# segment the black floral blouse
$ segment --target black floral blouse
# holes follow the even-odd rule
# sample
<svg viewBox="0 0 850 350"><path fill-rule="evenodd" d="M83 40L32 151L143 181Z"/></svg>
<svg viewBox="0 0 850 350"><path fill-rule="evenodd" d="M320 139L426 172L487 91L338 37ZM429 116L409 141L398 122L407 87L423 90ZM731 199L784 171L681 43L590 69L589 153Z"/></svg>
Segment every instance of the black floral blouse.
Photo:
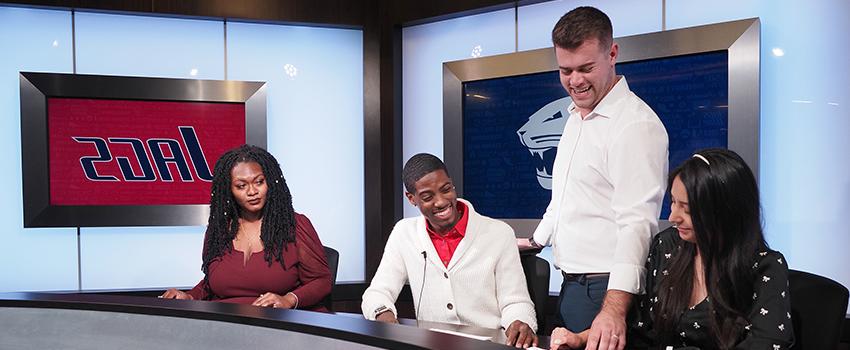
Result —
<svg viewBox="0 0 850 350"><path fill-rule="evenodd" d="M653 305L658 302L657 291L662 279L669 275L666 269L668 263L682 241L675 229L671 227L654 237L647 262L647 294L639 297L628 321L629 333L627 340L629 349L669 349L667 348L709 349L713 347L708 333L710 297L683 312L677 328L679 342L675 344L656 344L657 337L653 329L652 314ZM776 251L766 250L754 257L752 268L756 270L754 285L753 303L748 313L749 324L742 331L741 341L734 347L737 349L787 349L792 345L794 337L791 319L788 289L788 268L782 254Z"/></svg>

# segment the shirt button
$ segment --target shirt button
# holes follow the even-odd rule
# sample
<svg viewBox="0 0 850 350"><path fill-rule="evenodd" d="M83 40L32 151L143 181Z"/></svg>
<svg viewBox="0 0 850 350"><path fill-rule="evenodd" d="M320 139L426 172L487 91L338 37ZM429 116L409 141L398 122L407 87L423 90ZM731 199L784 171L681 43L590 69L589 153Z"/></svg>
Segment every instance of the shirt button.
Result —
<svg viewBox="0 0 850 350"><path fill-rule="evenodd" d="M453 307L452 303L448 303L447 305L447 309L450 310L454 309L453 308Z"/></svg>
<svg viewBox="0 0 850 350"><path fill-rule="evenodd" d="M446 275L448 274L444 272L444 277L447 278L450 276Z"/></svg>

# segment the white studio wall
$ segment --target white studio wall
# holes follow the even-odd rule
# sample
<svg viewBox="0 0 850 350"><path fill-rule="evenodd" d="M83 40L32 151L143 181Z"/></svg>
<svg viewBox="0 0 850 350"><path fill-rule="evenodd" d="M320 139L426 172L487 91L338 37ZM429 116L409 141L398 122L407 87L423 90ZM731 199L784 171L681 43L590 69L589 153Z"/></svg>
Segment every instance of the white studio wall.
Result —
<svg viewBox="0 0 850 350"><path fill-rule="evenodd" d="M844 268L850 261L846 250L850 245L850 237L844 228L850 205L850 180L846 175L850 169L845 153L850 147L850 90L845 83L850 74L846 61L850 51L846 44L846 33L850 32L850 2L838 0L813 2L773 1L722 1L709 4L692 1L667 2L667 22L670 29L759 16L761 23L761 91L760 184L766 236L773 249L780 250L786 256L790 268L810 272L831 278L850 287L850 271Z"/></svg>
<svg viewBox="0 0 850 350"><path fill-rule="evenodd" d="M552 46L551 37L551 30L563 14L578 6L593 6L603 11L610 17L613 24L614 36L619 37L654 32L662 30L661 2L654 0L622 1L612 0L581 1L557 0L519 7L517 13L517 31L518 51L537 49Z"/></svg>
<svg viewBox="0 0 850 350"><path fill-rule="evenodd" d="M8 169L0 174L0 181L6 185L7 191L0 199L0 215L4 252L0 257L0 291L63 290L74 290L78 289L77 239L76 228L23 229L21 162L21 144L19 71L29 71L71 73L73 69L72 51L71 18L70 12L0 7L0 47L4 53L0 57L0 160Z"/></svg>
<svg viewBox="0 0 850 350"><path fill-rule="evenodd" d="M309 216L324 244L341 252L337 281L362 281L364 277L365 247L364 236L365 214L364 209L363 84L362 31L228 22L228 79L266 81L268 104L268 150L277 157L293 196L295 210Z"/></svg>
<svg viewBox="0 0 850 350"><path fill-rule="evenodd" d="M403 131L402 164L415 154L425 152L443 158L442 79L442 62L515 52L514 27L514 9L509 9L461 18L403 28L402 39ZM418 210L404 200L404 217L420 215Z"/></svg>
<svg viewBox="0 0 850 350"><path fill-rule="evenodd" d="M202 278L200 267L204 226L81 228L79 238L75 228L47 229L23 229L21 204L20 151L19 71L73 73L87 74L203 79L268 81L268 148L280 161L294 197L295 209L311 218L324 244L340 250L339 282L364 280L363 146L362 31L358 30L274 25L256 25L218 21L60 11L24 9L0 6L0 46L16 54L0 56L0 114L6 135L0 157L15 170L3 175L13 191L0 200L4 225L3 234L8 253L0 255L0 264L12 267L0 271L0 292L39 290L94 290L177 287L191 287ZM284 63L275 65L276 60L290 62L300 70L297 78L292 80Z"/></svg>
<svg viewBox="0 0 850 350"><path fill-rule="evenodd" d="M77 74L90 74L179 78L224 79L224 24L219 21L212 21L76 12L75 18L76 53ZM86 290L150 288L177 286L191 287L203 277L200 271L204 226L188 227L136 227L82 228L80 237L81 289Z"/></svg>

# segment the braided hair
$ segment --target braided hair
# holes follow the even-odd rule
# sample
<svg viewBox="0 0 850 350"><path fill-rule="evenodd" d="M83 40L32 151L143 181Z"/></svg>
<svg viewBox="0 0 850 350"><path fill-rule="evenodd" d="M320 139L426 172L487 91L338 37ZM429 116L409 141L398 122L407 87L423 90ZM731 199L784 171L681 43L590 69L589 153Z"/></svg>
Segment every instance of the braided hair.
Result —
<svg viewBox="0 0 850 350"><path fill-rule="evenodd" d="M212 262L220 259L223 255L232 251L234 240L239 229L239 220L242 210L231 192L231 171L239 163L255 162L260 166L266 179L267 191L265 204L260 213L262 219L260 236L264 249L264 258L270 267L275 260L283 266L283 255L288 243L295 241L295 219L291 194L283 176L281 168L277 160L265 149L251 145L244 145L228 151L221 156L215 164L212 185L210 203L210 214L204 240L204 247L202 257L202 271L205 275L203 284L210 299L213 294L209 285L209 269Z"/></svg>

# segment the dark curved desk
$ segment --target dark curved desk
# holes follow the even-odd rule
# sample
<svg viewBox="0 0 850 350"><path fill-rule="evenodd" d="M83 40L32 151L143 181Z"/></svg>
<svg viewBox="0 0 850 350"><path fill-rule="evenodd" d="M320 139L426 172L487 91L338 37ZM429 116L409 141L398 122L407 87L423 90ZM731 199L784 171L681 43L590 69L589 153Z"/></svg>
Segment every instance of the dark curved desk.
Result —
<svg viewBox="0 0 850 350"><path fill-rule="evenodd" d="M155 298L84 294L6 293L0 295L0 337L3 348L28 349L233 349L237 348L258 350L283 348L290 349L508 349L506 345L430 331L426 328L442 328L436 323L413 326L383 324L355 317L296 310L284 310L223 303L177 300L165 300ZM446 325L448 329L469 333L474 327Z"/></svg>

